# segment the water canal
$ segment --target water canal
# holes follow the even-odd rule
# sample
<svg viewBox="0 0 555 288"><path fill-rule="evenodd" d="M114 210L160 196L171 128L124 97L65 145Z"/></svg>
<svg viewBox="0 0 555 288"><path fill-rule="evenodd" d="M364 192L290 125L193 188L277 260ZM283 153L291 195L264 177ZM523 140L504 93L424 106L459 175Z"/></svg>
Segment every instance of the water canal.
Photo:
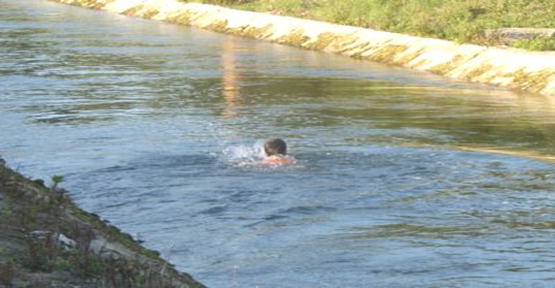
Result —
<svg viewBox="0 0 555 288"><path fill-rule="evenodd" d="M489 287L547 287L555 281L555 163L541 159L555 154L555 104L551 98L450 81L436 76L252 40L36 0L0 0L0 155L24 174L45 179L55 174L65 175L64 185L81 207L97 214L131 234L209 287ZM276 136L286 139L299 164L280 168L249 165L263 139ZM490 153L494 150L517 154Z"/></svg>

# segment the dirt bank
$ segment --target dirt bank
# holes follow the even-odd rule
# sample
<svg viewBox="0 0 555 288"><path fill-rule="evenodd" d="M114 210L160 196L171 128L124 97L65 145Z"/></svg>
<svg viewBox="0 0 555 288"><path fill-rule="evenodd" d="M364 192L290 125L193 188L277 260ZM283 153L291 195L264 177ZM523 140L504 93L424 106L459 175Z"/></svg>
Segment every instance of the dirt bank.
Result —
<svg viewBox="0 0 555 288"><path fill-rule="evenodd" d="M195 288L205 287L186 274L179 272L170 264L159 257L157 252L144 248L130 236L109 225L97 216L86 212L77 207L67 196L65 191L56 187L45 187L41 180L33 181L6 167L4 161L0 160L0 287L162 287L172 287ZM55 183L62 178L54 178Z"/></svg>

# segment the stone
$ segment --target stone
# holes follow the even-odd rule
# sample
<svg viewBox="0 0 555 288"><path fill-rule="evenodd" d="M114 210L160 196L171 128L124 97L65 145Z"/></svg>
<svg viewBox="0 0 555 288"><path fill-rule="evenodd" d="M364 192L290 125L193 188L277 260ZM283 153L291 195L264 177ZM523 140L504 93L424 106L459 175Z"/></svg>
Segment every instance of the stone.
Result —
<svg viewBox="0 0 555 288"><path fill-rule="evenodd" d="M500 28L498 29L491 29L485 30L485 35L488 39L500 41L506 43L510 43L515 42L521 40L530 40L539 37L547 37L545 38L555 37L555 29L551 28Z"/></svg>

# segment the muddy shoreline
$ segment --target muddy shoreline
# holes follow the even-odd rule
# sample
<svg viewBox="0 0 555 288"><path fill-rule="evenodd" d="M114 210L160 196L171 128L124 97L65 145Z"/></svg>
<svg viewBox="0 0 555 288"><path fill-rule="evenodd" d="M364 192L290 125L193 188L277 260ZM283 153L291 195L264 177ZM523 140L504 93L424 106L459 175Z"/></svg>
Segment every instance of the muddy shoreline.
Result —
<svg viewBox="0 0 555 288"><path fill-rule="evenodd" d="M32 180L7 167L4 161L0 157L0 233L0 287L146 287L168 287L199 288L206 287L187 274L177 271L172 265L161 258L158 252L147 249L129 235L122 232L117 228L100 219L97 215L86 212L75 205L67 195L67 191L57 186L62 177L53 177L54 183L51 187L46 187L43 180Z"/></svg>

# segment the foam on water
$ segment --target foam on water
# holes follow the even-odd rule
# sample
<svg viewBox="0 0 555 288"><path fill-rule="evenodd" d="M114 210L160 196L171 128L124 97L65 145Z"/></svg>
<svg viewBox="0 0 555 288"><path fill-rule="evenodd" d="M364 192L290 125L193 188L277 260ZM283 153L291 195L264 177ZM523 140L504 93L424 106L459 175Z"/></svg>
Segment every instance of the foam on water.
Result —
<svg viewBox="0 0 555 288"><path fill-rule="evenodd" d="M229 146L223 149L221 158L224 163L235 167L248 168L253 168L257 170L261 170L274 169L278 167L302 167L294 157L288 155L287 158L292 165L287 165L268 163L263 161L267 157L263 147L265 142L263 140L259 140L251 145L243 145Z"/></svg>
<svg viewBox="0 0 555 288"><path fill-rule="evenodd" d="M263 149L263 142L264 141L260 140L250 146L246 145L230 146L225 148L222 152L222 158L224 162L234 166L241 167L255 166L261 162L265 157L265 153Z"/></svg>

